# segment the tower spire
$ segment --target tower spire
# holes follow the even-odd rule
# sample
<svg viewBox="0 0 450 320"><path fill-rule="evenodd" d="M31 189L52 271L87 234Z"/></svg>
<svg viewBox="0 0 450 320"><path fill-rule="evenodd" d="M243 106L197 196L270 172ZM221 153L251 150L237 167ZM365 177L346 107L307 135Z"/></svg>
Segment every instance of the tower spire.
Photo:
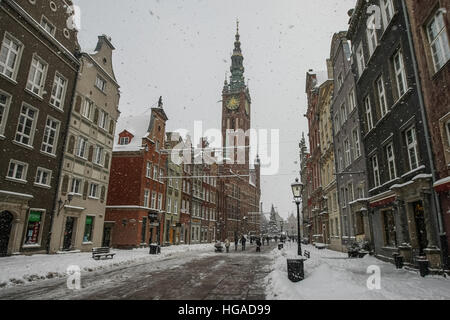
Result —
<svg viewBox="0 0 450 320"><path fill-rule="evenodd" d="M236 33L233 53L231 59L232 57L232 64L230 69L231 73L230 84L232 91L238 91L245 87L244 71L243 62L244 59L242 54L239 30L239 19L236 22Z"/></svg>

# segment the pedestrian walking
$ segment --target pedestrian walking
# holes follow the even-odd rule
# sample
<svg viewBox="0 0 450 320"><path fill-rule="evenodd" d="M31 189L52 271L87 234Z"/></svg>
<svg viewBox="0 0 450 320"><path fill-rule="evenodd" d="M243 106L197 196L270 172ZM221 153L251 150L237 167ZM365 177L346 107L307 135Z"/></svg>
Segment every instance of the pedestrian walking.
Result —
<svg viewBox="0 0 450 320"><path fill-rule="evenodd" d="M242 251L246 251L245 250L246 239L245 236L242 236L241 241L242 247Z"/></svg>
<svg viewBox="0 0 450 320"><path fill-rule="evenodd" d="M226 252L229 253L230 242L228 238L225 240L225 242Z"/></svg>
<svg viewBox="0 0 450 320"><path fill-rule="evenodd" d="M237 251L239 240L237 236L235 238L235 251Z"/></svg>
<svg viewBox="0 0 450 320"><path fill-rule="evenodd" d="M258 239L257 237L256 242L257 247L256 252L260 252L261 250L261 242L259 238Z"/></svg>

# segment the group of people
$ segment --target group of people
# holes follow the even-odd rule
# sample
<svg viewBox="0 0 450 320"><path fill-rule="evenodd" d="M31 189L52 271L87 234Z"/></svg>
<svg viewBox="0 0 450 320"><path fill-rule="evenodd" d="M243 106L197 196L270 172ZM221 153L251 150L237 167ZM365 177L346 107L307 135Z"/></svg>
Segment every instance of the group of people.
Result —
<svg viewBox="0 0 450 320"><path fill-rule="evenodd" d="M254 237L256 238L251 238L250 240L251 244L253 241L255 242L257 247L257 251L260 251L261 245L262 247L266 241L268 246L271 239L270 237L264 237L262 238L258 237ZM239 242L241 243L241 250L244 251L246 250L246 246L247 238L243 235L239 238L240 237L235 237L234 241L235 247L235 251L237 251L238 250ZM227 238L224 243L226 250L227 254L229 251L231 244L230 240Z"/></svg>

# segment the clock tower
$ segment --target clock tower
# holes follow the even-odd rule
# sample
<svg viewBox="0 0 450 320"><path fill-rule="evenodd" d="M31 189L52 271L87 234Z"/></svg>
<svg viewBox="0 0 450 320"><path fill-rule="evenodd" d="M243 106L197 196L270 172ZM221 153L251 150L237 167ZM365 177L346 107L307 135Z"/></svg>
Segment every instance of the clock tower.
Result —
<svg viewBox="0 0 450 320"><path fill-rule="evenodd" d="M237 135L227 136L227 130L242 130L244 133L251 128L251 99L248 87L245 83L243 62L244 58L242 54L239 30L239 22L237 22L237 29L234 46L233 54L231 58L232 62L230 70L231 71L230 82L226 79L224 83L224 87L222 93L222 131L224 154L224 158L232 158L233 150L227 147L227 141L234 139L234 153L234 162L237 163L238 153L244 149L245 151L245 164L233 165L233 171L242 171L246 170L248 175L249 165L249 152L250 138L245 136L244 141L238 141Z"/></svg>

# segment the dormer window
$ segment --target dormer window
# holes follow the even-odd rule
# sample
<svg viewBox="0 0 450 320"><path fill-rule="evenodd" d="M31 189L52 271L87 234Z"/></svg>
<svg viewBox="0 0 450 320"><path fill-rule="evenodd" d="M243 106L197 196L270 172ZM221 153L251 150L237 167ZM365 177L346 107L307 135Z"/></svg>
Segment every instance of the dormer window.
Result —
<svg viewBox="0 0 450 320"><path fill-rule="evenodd" d="M130 141L129 142L129 137L120 137L120 139L119 144L122 145L128 145Z"/></svg>

